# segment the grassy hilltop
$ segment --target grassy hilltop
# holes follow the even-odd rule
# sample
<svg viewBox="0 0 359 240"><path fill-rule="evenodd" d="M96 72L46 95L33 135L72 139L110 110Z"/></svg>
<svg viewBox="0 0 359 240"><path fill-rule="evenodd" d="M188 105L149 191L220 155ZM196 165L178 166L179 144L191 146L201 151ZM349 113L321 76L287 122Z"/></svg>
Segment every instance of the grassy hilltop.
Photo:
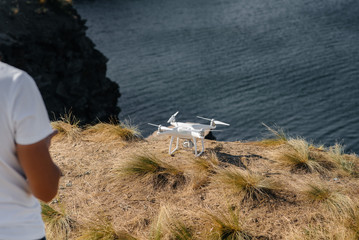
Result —
<svg viewBox="0 0 359 240"><path fill-rule="evenodd" d="M192 150L181 148L172 156L168 155L169 137L159 137L155 134L143 140L137 136L136 129L120 124L100 124L85 128L79 128L76 122L71 119L52 123L60 132L53 140L51 153L63 172L58 195L50 204L43 204L43 217L46 224L48 239L126 239L149 240L174 239L178 240L195 239L359 239L359 205L357 200L359 191L358 167L359 159L355 154L344 154L342 146L336 145L329 148L315 146L300 138L290 138L280 131L269 129L273 135L272 139L255 142L222 142L205 140L206 150L202 157L195 158Z"/></svg>

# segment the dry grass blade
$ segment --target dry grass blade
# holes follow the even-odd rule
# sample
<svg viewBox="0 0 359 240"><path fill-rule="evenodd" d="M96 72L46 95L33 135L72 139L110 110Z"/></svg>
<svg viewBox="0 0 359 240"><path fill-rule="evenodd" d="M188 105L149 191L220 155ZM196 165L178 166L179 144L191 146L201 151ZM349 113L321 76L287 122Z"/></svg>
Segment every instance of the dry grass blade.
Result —
<svg viewBox="0 0 359 240"><path fill-rule="evenodd" d="M267 139L262 140L260 143L266 146L275 146L283 144L287 142L288 141L288 137L284 130L281 128L277 126L274 126L274 128L272 128L267 125L263 123L262 123L267 129L269 132L269 138Z"/></svg>
<svg viewBox="0 0 359 240"><path fill-rule="evenodd" d="M213 240L247 240L252 239L252 236L245 231L244 223L240 220L239 212L236 213L233 209L229 208L227 212L221 213L207 213L212 223L212 227L208 235L208 239Z"/></svg>
<svg viewBox="0 0 359 240"><path fill-rule="evenodd" d="M46 226L47 237L50 239L67 239L71 231L74 227L74 221L63 211L60 212L56 210L49 205L45 203L41 203L42 213L42 217L44 222Z"/></svg>
<svg viewBox="0 0 359 240"><path fill-rule="evenodd" d="M339 216L342 215L352 214L353 210L353 203L351 199L347 196L336 191L331 190L328 186L316 184L308 184L306 188L303 192L307 200L317 203L324 203L328 209Z"/></svg>
<svg viewBox="0 0 359 240"><path fill-rule="evenodd" d="M244 199L255 200L261 200L271 198L275 196L275 192L280 189L280 184L276 182L271 179L264 176L252 173L248 171L242 170L239 168L233 166L223 169L219 168L216 170L217 174L212 177L212 182L224 188L229 190L235 194L244 193Z"/></svg>
<svg viewBox="0 0 359 240"><path fill-rule="evenodd" d="M334 167L333 163L324 159L321 153L311 150L310 145L308 142L301 138L297 138L295 139L289 139L287 143L288 148L279 150L276 155L276 158L282 163L291 167L293 171L302 170L309 172L313 172L326 173L330 169Z"/></svg>

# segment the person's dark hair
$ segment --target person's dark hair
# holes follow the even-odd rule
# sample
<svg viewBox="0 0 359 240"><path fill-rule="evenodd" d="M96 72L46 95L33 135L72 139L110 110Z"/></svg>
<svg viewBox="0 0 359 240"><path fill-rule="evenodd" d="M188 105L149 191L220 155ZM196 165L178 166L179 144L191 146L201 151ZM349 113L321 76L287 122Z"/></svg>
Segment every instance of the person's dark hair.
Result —
<svg viewBox="0 0 359 240"><path fill-rule="evenodd" d="M4 58L4 56L0 50L0 60L1 62Z"/></svg>

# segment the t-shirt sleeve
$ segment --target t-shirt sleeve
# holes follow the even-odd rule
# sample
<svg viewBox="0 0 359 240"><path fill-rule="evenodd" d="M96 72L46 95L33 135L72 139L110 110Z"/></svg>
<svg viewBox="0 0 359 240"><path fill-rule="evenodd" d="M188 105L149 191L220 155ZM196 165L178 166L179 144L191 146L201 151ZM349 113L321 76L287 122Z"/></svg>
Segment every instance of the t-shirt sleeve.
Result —
<svg viewBox="0 0 359 240"><path fill-rule="evenodd" d="M14 129L15 138L15 142L22 145L27 145L35 143L45 138L52 133L53 130L51 126L44 102L38 89L33 79L29 75L23 72L14 77L14 82L15 82L12 95L13 98L11 106L11 116Z"/></svg>

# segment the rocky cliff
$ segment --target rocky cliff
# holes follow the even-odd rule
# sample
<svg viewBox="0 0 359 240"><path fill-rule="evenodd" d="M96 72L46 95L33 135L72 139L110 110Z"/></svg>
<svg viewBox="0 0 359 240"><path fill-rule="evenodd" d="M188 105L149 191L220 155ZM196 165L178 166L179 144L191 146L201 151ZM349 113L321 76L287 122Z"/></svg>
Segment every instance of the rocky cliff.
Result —
<svg viewBox="0 0 359 240"><path fill-rule="evenodd" d="M120 95L118 85L106 77L106 57L97 50L92 42L86 35L86 29L85 22L71 5L71 1L59 0L0 0L0 49L3 61L26 71L34 78L43 96L50 118L55 119L65 112L71 110L84 124L98 120L106 121L111 116L117 116L121 110L117 107L117 102Z"/></svg>

